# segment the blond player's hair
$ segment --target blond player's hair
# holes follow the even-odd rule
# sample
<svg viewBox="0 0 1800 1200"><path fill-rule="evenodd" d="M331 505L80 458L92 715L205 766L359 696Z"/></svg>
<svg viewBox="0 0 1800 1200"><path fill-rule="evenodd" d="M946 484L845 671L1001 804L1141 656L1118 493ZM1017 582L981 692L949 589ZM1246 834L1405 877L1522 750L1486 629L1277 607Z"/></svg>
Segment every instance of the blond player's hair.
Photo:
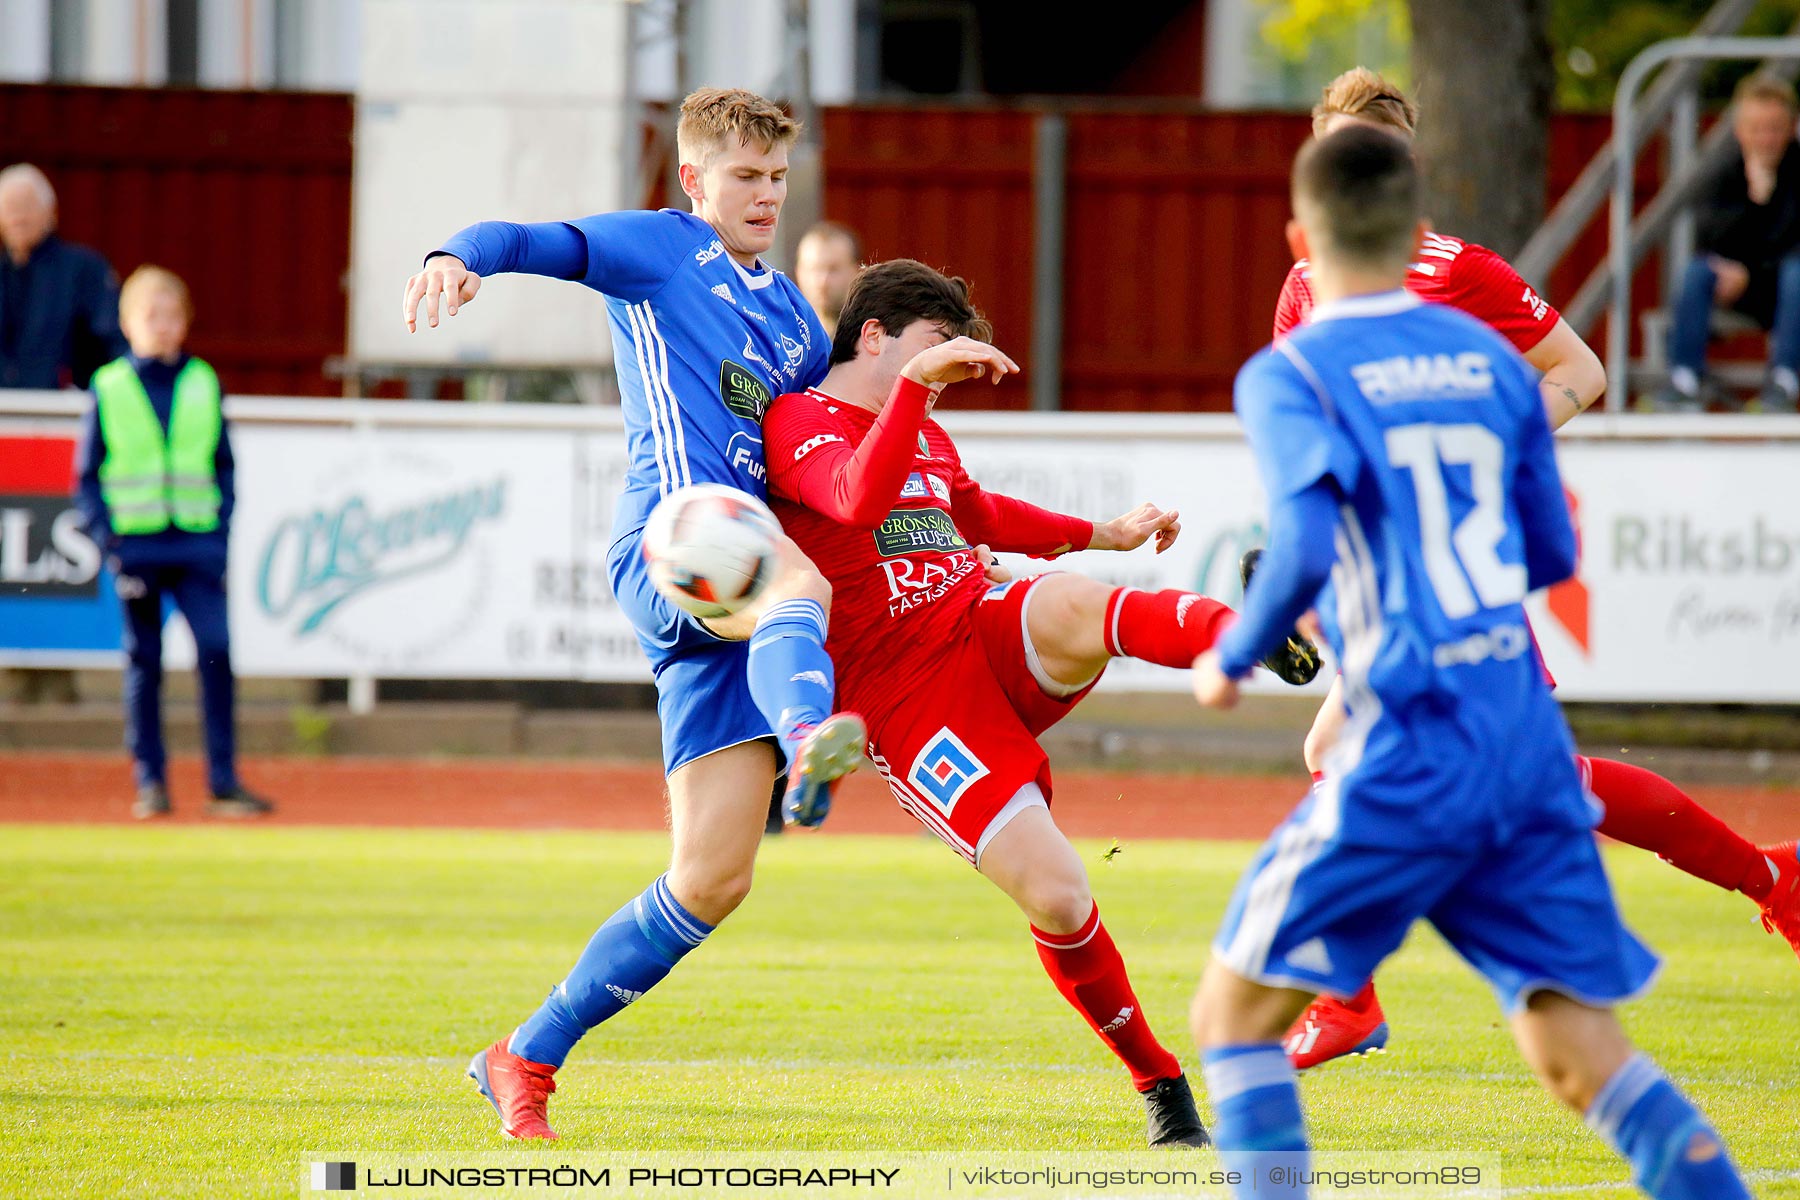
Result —
<svg viewBox="0 0 1800 1200"><path fill-rule="evenodd" d="M1345 72L1326 85L1319 101L1312 110L1314 136L1322 136L1326 125L1333 116L1345 115L1396 130L1410 138L1416 132L1418 109L1400 88L1373 71L1359 66Z"/></svg>
<svg viewBox="0 0 1800 1200"><path fill-rule="evenodd" d="M183 280L171 270L147 263L134 270L121 286L119 304L121 317L147 303L152 295L160 293L174 296L181 304L189 320L193 319L194 311L189 289Z"/></svg>
<svg viewBox="0 0 1800 1200"><path fill-rule="evenodd" d="M1733 92L1732 103L1736 105L1748 101L1759 101L1781 103L1791 114L1800 111L1800 101L1793 86L1781 78L1762 72L1756 72L1747 76L1739 82Z"/></svg>
<svg viewBox="0 0 1800 1200"><path fill-rule="evenodd" d="M801 130L801 123L766 98L742 89L704 88L690 93L682 102L677 130L678 161L704 168L717 153L733 143L766 151L794 142Z"/></svg>

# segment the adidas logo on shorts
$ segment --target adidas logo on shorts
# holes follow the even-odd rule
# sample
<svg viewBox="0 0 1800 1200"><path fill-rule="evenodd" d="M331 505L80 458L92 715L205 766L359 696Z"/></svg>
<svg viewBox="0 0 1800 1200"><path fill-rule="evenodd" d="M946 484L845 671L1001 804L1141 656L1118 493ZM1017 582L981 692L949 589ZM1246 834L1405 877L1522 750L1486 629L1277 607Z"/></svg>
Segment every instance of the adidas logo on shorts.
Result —
<svg viewBox="0 0 1800 1200"><path fill-rule="evenodd" d="M618 999L622 1004L629 1005L642 997L642 992L625 989L611 983L606 983L606 989Z"/></svg>

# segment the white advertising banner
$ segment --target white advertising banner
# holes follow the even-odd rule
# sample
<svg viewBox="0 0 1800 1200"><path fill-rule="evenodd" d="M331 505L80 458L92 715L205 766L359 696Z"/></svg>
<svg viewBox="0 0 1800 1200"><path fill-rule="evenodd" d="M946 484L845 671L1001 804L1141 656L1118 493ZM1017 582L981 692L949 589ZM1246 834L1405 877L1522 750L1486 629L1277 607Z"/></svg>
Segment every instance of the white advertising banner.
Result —
<svg viewBox="0 0 1800 1200"><path fill-rule="evenodd" d="M1558 455L1582 540L1582 563L1576 579L1533 598L1529 606L1544 653L1563 695L1572 699L1745 702L1800 702L1800 442L1564 442Z"/></svg>
<svg viewBox="0 0 1800 1200"><path fill-rule="evenodd" d="M1786 703L1800 701L1800 442L1563 440L1558 457L1582 542L1582 563L1577 579L1531 598L1527 606L1560 694L1566 699ZM1191 587L1235 604L1239 598L1234 565L1244 549L1264 542L1265 501L1245 446L1227 440L981 437L959 438L970 473L987 484L1060 510L1111 517L1146 499L1181 511L1183 535L1165 555L1089 553L1065 557L1058 565L1136 587ZM1108 670L1111 687L1183 691L1179 675L1125 661Z"/></svg>
<svg viewBox="0 0 1800 1200"><path fill-rule="evenodd" d="M648 667L607 586L604 561L612 510L625 467L622 439L615 433L512 429L298 428L242 424L233 434L240 482L233 532L230 589L234 659L241 673L259 675L648 680Z"/></svg>
<svg viewBox="0 0 1800 1200"><path fill-rule="evenodd" d="M608 588L605 565L613 506L626 466L618 411L240 399L232 401L238 485L229 581L235 664L246 675L315 677L516 678L648 681L648 667ZM1565 699L1763 703L1800 703L1800 418L1586 418L1559 440L1559 457L1584 548L1579 578L1529 600L1535 629ZM991 490L1103 520L1148 500L1180 511L1184 533L1168 554L1083 552L1055 565L1137 588L1193 588L1235 604L1240 553L1265 541L1265 502L1251 459L1230 418L954 413L945 416L971 474ZM0 623L0 660L51 665L87 663L103 635L17 616ZM1185 692L1183 674L1124 660L1110 668L1104 688ZM0 424L37 437L44 419L72 416L75 402L58 399ZM13 528L35 530L30 488L21 482L8 510ZM49 552L7 533L8 561L35 562ZM26 597L21 603L99 603L85 596ZM1009 555L1018 574L1042 565Z"/></svg>

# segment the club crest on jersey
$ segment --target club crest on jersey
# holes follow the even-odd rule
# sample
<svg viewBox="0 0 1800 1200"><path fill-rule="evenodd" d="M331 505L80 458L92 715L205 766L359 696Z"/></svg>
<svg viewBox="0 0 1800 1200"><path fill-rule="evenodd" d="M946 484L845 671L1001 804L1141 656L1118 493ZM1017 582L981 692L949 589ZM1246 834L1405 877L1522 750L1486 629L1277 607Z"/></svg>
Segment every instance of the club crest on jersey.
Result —
<svg viewBox="0 0 1800 1200"><path fill-rule="evenodd" d="M944 727L926 745L915 760L908 774L908 781L947 813L952 811L956 802L978 781L989 774L989 770L948 727Z"/></svg>
<svg viewBox="0 0 1800 1200"><path fill-rule="evenodd" d="M737 416L760 423L773 399L769 386L748 368L728 359L722 362L719 383L719 395L726 408Z"/></svg>
<svg viewBox="0 0 1800 1200"><path fill-rule="evenodd" d="M878 553L885 558L930 551L945 552L970 549L947 512L937 509L894 510L873 532Z"/></svg>
<svg viewBox="0 0 1800 1200"><path fill-rule="evenodd" d="M901 500L936 498L946 503L950 502L949 486L938 477L919 472L912 472L903 485L900 495Z"/></svg>
<svg viewBox="0 0 1800 1200"><path fill-rule="evenodd" d="M931 453L924 433L922 430L918 435L918 449L919 457L927 459L931 459Z"/></svg>

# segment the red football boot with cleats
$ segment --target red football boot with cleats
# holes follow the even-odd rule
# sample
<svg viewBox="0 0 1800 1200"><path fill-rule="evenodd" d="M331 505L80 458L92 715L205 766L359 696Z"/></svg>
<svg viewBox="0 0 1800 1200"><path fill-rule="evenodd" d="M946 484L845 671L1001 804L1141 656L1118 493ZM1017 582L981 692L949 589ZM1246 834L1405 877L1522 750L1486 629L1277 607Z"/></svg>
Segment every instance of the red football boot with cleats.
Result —
<svg viewBox="0 0 1800 1200"><path fill-rule="evenodd" d="M1336 1058L1382 1052L1390 1032L1371 981L1347 1002L1320 995L1290 1028L1282 1041L1283 1048L1297 1070L1305 1070Z"/></svg>
<svg viewBox="0 0 1800 1200"><path fill-rule="evenodd" d="M1782 935L1796 953L1800 955L1800 842L1789 841L1773 845L1758 847L1758 851L1777 864L1779 876L1771 892L1760 904L1764 930Z"/></svg>
<svg viewBox="0 0 1800 1200"><path fill-rule="evenodd" d="M553 1066L530 1061L510 1053L511 1033L474 1057L467 1074L500 1115L502 1133L506 1138L553 1140L559 1137L547 1123L547 1099L556 1089Z"/></svg>

